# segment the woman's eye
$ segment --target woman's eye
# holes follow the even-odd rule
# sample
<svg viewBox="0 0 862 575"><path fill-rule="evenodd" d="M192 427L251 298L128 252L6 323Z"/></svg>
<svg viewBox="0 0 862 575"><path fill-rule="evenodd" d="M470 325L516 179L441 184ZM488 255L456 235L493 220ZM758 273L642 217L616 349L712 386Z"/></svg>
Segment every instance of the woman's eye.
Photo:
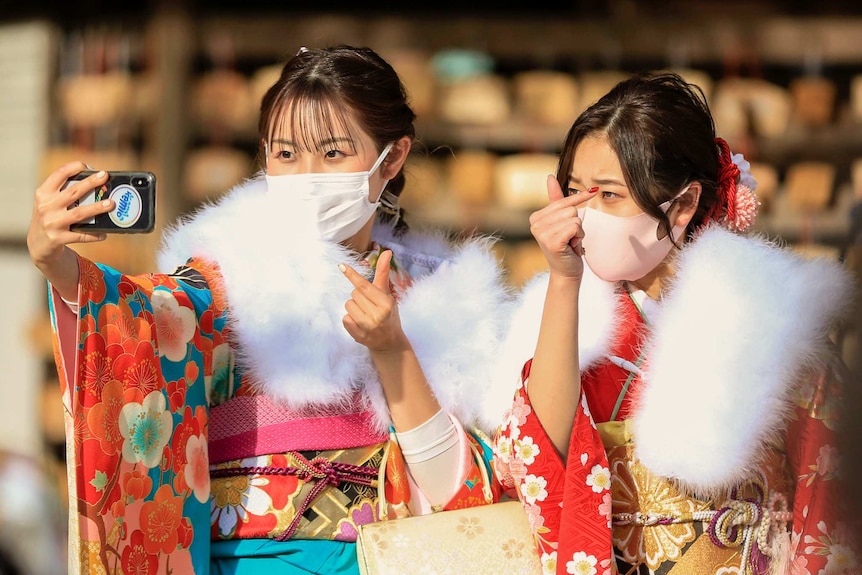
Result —
<svg viewBox="0 0 862 575"><path fill-rule="evenodd" d="M566 189L565 194L566 197L577 195L581 193L578 189L570 187Z"/></svg>
<svg viewBox="0 0 862 575"><path fill-rule="evenodd" d="M339 150L333 149L334 150L330 150L325 153L326 158L330 158L331 159L336 158L342 155L342 154Z"/></svg>
<svg viewBox="0 0 862 575"><path fill-rule="evenodd" d="M292 152L291 152L287 150L284 150L277 152L277 158L285 160L290 160L293 156Z"/></svg>

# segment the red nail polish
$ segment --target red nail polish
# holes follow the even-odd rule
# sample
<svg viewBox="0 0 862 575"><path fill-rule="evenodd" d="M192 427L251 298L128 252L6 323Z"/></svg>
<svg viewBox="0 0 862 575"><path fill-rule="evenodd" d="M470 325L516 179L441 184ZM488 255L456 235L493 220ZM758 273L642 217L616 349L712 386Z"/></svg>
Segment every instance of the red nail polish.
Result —
<svg viewBox="0 0 862 575"><path fill-rule="evenodd" d="M597 187L593 187L588 190L588 193L592 194L598 192L599 188Z"/></svg>

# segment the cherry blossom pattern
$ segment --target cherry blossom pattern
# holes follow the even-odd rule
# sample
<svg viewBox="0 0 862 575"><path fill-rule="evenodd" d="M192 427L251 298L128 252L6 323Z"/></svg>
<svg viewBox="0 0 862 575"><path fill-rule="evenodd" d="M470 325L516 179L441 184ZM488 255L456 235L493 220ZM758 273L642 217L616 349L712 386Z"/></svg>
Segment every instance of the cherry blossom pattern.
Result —
<svg viewBox="0 0 862 575"><path fill-rule="evenodd" d="M193 337L197 326L195 313L193 309L180 305L173 293L166 290L155 290L151 297L156 328L156 334L160 353L170 361L179 362L185 359L187 352L187 344Z"/></svg>
<svg viewBox="0 0 862 575"><path fill-rule="evenodd" d="M141 403L132 402L124 405L121 411L119 423L120 432L124 440L122 450L124 460L131 463L141 462L148 468L156 467L162 459L163 451L169 440L173 429L173 421L170 412L166 410L166 401L164 395L159 391L154 391L147 395Z"/></svg>

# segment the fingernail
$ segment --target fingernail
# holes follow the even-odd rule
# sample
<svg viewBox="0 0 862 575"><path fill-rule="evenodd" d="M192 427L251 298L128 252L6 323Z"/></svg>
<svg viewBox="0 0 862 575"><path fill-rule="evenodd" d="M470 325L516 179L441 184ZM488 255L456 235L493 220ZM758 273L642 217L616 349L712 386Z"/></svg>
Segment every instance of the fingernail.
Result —
<svg viewBox="0 0 862 575"><path fill-rule="evenodd" d="M588 190L588 193L592 194L598 192L599 188L597 187L593 187Z"/></svg>
<svg viewBox="0 0 862 575"><path fill-rule="evenodd" d="M105 207L109 207L111 204L111 200L104 200L100 203Z"/></svg>
<svg viewBox="0 0 862 575"><path fill-rule="evenodd" d="M99 178L104 177L106 172L103 170L96 172L96 177Z"/></svg>
<svg viewBox="0 0 862 575"><path fill-rule="evenodd" d="M346 270L346 268L345 264L341 263L339 263L337 267L343 274Z"/></svg>

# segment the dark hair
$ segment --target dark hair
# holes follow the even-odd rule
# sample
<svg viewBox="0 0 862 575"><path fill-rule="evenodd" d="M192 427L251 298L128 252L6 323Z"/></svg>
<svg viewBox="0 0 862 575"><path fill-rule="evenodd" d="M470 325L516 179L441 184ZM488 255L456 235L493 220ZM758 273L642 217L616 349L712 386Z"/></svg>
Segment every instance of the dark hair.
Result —
<svg viewBox="0 0 862 575"><path fill-rule="evenodd" d="M691 182L700 182L702 189L698 208L688 227L687 240L704 224L711 209L718 201L717 186L719 155L715 139L715 127L706 99L701 89L673 73L640 73L622 81L578 117L567 135L558 168L557 178L562 188L566 189L577 146L584 138L603 134L618 157L625 181L635 201L644 211L660 221L667 230L671 229L668 217L658 206L672 198Z"/></svg>
<svg viewBox="0 0 862 575"><path fill-rule="evenodd" d="M379 154L386 145L405 136L415 139L415 114L407 102L407 93L395 69L370 48L339 45L320 49L303 49L286 63L277 82L266 92L262 100L259 124L259 134L263 142L270 142L274 131L286 117L301 149L312 150L320 142L334 136L336 126L349 131L348 117L354 117L362 129L373 138ZM398 198L403 190L405 181L403 169L387 185L386 190ZM408 228L402 216L395 225L395 233L402 233ZM392 221L393 215L378 208L378 216L385 221Z"/></svg>

